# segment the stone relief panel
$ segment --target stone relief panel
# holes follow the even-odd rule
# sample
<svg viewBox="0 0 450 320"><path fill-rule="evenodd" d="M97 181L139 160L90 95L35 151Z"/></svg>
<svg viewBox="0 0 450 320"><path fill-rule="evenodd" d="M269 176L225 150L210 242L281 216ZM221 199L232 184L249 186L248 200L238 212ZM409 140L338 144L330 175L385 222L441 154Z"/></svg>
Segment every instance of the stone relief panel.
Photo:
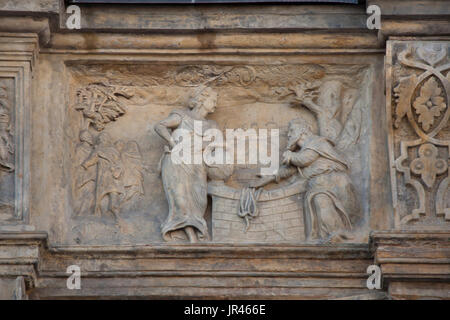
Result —
<svg viewBox="0 0 450 320"><path fill-rule="evenodd" d="M388 61L389 65L388 73L387 104L388 119L391 127L390 144L391 173L396 226L404 228L443 227L447 229L450 225L450 191L449 186L450 128L449 124L450 110L449 106L450 96L450 42L440 41L389 41Z"/></svg>
<svg viewBox="0 0 450 320"><path fill-rule="evenodd" d="M61 242L83 244L178 242L314 242L364 242L367 236L369 177L370 100L373 70L367 65L289 64L274 65L166 64L147 64L69 63L70 83L68 114L70 143L67 150L70 164L70 223ZM224 132L228 129L279 129L280 169L272 175L260 176L261 164L237 163L212 166L205 164L173 164L170 155L176 141L175 130L181 128L189 132L191 138L204 137L208 129L214 128ZM195 122L202 123L202 131L196 132ZM246 146L246 156L248 160L250 151Z"/></svg>
<svg viewBox="0 0 450 320"><path fill-rule="evenodd" d="M15 119L14 108L14 82L12 78L0 78L0 220L7 220L13 218L15 205L15 183L14 178L15 160L14 123Z"/></svg>
<svg viewBox="0 0 450 320"><path fill-rule="evenodd" d="M116 219L122 205L137 195L144 195L143 180L143 169L142 156L138 145L136 141L113 140L107 132L103 132L107 124L118 119L126 113L126 107L116 97L120 95L126 98L131 96L124 90L97 84L93 84L77 91L77 101L74 108L82 114L79 135L79 141L75 150L75 170L74 174L76 178L73 186L75 215L80 217L89 215L100 216L110 214Z"/></svg>

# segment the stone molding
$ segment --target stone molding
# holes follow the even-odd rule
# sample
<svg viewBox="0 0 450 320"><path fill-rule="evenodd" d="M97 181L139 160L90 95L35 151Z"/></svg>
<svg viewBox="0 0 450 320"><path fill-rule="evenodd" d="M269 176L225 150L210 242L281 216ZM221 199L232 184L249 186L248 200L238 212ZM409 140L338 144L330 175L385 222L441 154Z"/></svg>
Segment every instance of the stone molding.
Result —
<svg viewBox="0 0 450 320"><path fill-rule="evenodd" d="M27 4L0 0L0 84L5 78L12 83L10 104L14 112L14 214L0 214L0 299L105 298L149 298L322 299L450 299L450 255L449 208L444 204L449 184L438 179L450 169L436 149L443 146L425 134L421 136L430 144L417 145L418 157L406 166L394 143L408 141L393 130L398 100L409 102L410 117L400 117L402 129L410 131L413 118L417 120L413 128L433 126L434 116L425 120L414 114L414 101L427 94L420 91L426 84L446 100L446 115L443 122L450 120L449 82L437 77L437 69L447 72L442 75L450 80L450 71L439 69L435 60L440 54L428 54L433 45L450 43L450 8L445 0L407 0L394 2L390 0L367 0L365 6L315 6L313 10L299 6L247 6L238 10L212 6L206 9L188 11L183 19L179 19L179 8L159 6L146 9L130 6L125 10L95 6L83 9L82 31L72 31L65 28L66 9L60 0L38 0ZM33 79L39 54L45 55L45 66L59 59L64 62L58 70L65 72L73 65L104 63L116 64L149 62L194 63L255 60L266 61L277 55L282 60L296 59L295 55L306 57L313 63L328 57L345 62L344 55L351 55L356 64L371 59L374 68L382 69L382 55L386 53L386 117L389 134L390 163L394 214L390 217L391 203L381 208L370 207L370 215L382 217L370 226L373 231L367 244L232 244L228 243L186 244L86 245L52 246L46 232L36 232L30 221L30 188L31 111L41 107L32 105L40 92L33 93L36 83L47 75ZM398 187L405 171L419 192L419 206L400 207ZM416 76L418 63L429 65L425 69L445 83L440 85L426 78L405 95L398 76ZM365 8L373 3L382 7L382 27L379 31L367 30ZM66 289L66 268L74 263L82 268L82 291ZM370 290L366 288L367 267L374 264L381 266L383 285L382 290ZM399 58L408 58L408 52L395 51L395 45L427 49L414 58L414 67L396 64ZM238 200L240 191L230 188L212 188L208 189L211 195ZM266 191L261 196L261 201L297 195L295 187L281 195ZM426 205L425 190L438 202L435 209ZM371 185L374 191L380 184L384 191L389 183L380 178ZM382 77L376 76L375 91L382 93ZM374 149L386 143L378 136ZM437 219L422 221L424 217L435 215ZM373 108L372 120L381 114ZM450 145L446 137L444 147L450 152ZM381 231L392 224L397 229ZM438 182L441 186L437 191L431 188ZM409 221L422 223L411 227ZM382 155L373 162L382 163ZM449 130L442 126L437 131Z"/></svg>
<svg viewBox="0 0 450 320"><path fill-rule="evenodd" d="M47 237L46 232L0 232L0 289L0 299L14 299L16 300L27 299L26 291L35 287L37 278L37 267L41 255L41 251Z"/></svg>
<svg viewBox="0 0 450 320"><path fill-rule="evenodd" d="M447 229L446 231L381 231L373 232L371 236L371 246L373 253L375 251L374 262L381 267L383 278L383 287L388 289L389 295L392 299L450 299L450 233Z"/></svg>
<svg viewBox="0 0 450 320"><path fill-rule="evenodd" d="M449 252L450 234L446 232L415 232L382 231L372 233L369 247L365 245L231 245L227 244L199 245L73 246L48 247L45 232L0 232L1 257L0 262L0 279L7 279L20 286L23 277L27 293L22 298L38 299L88 297L95 298L148 297L223 298L230 295L241 298L258 299L308 298L317 299L363 299L448 298L448 280L450 267ZM381 266L383 277L383 290L368 290L365 286L367 275L364 271L370 263ZM82 267L82 290L68 290L65 286L67 275L64 270L73 263Z"/></svg>

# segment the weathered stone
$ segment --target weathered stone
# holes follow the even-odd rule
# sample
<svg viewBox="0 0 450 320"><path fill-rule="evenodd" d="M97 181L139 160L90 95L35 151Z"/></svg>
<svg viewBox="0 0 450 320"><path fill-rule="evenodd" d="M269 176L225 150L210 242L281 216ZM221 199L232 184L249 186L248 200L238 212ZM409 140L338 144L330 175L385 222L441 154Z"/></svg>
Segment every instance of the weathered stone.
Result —
<svg viewBox="0 0 450 320"><path fill-rule="evenodd" d="M446 1L408 0L400 1L370 0L358 5L190 5L81 5L81 30L68 30L66 2L57 0L23 1L0 1L0 299L108 298L316 299L450 299L449 195L450 39L449 8ZM366 7L377 4L381 10L381 29L368 30ZM227 129L240 136L231 162L220 163L220 153L229 151ZM368 266L381 266L381 289L370 290ZM71 289L68 280L71 270L81 271L81 289ZM192 155L191 161L173 162L180 146L189 142L182 155Z"/></svg>

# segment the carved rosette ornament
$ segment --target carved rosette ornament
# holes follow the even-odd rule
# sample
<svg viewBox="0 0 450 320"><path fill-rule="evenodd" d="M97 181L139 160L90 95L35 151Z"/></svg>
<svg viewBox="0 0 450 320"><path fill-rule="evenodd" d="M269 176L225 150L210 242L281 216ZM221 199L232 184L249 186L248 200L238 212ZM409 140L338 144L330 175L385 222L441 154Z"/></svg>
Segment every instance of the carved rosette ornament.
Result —
<svg viewBox="0 0 450 320"><path fill-rule="evenodd" d="M440 41L389 41L387 86L388 98L387 102L388 120L391 124L390 145L391 171L396 226L408 226L439 225L447 223L450 219L449 187L450 175L449 167L450 143L450 132L449 127L450 109L449 105L450 97L450 42Z"/></svg>

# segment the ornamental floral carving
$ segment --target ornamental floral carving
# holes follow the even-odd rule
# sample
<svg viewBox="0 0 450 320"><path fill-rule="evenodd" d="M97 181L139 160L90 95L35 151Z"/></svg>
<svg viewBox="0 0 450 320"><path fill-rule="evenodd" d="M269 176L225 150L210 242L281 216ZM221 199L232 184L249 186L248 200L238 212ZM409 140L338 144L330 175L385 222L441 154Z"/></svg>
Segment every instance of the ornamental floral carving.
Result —
<svg viewBox="0 0 450 320"><path fill-rule="evenodd" d="M438 158L438 149L432 144L425 144L419 147L419 157L412 161L410 166L413 173L420 175L425 184L429 187L431 187L434 185L437 175L444 173L448 167L447 162L443 159Z"/></svg>
<svg viewBox="0 0 450 320"><path fill-rule="evenodd" d="M447 108L444 97L442 95L442 91L434 77L430 77L423 85L420 90L420 94L415 100L413 104L415 111L418 116L418 122L421 123L423 129L428 132L435 122L435 118L440 116L443 111Z"/></svg>
<svg viewBox="0 0 450 320"><path fill-rule="evenodd" d="M390 41L390 64L388 80L388 115L395 117L392 125L390 141L391 172L396 226L424 224L443 224L450 220L449 186L450 132L448 128L450 113L449 103L450 99L450 62L448 58L450 47L449 42L429 41ZM443 222L441 216L445 217Z"/></svg>

